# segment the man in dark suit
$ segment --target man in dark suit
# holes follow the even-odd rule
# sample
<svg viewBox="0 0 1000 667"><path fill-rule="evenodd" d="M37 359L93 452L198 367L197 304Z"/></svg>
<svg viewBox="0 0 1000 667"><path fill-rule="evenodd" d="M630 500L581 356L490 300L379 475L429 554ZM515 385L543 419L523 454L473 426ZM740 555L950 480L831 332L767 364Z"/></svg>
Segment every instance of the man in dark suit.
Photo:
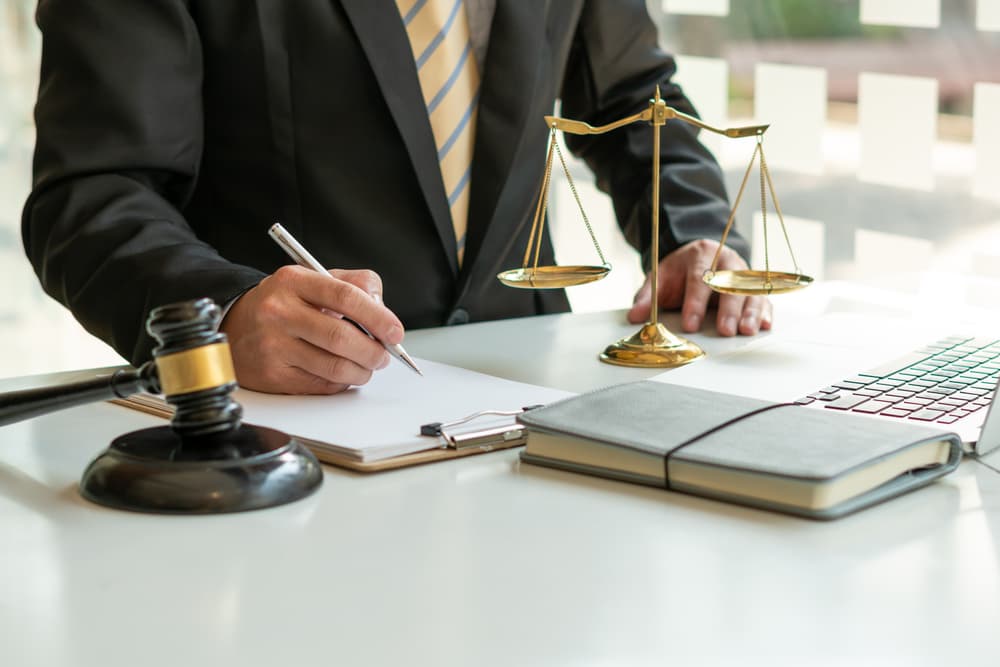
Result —
<svg viewBox="0 0 1000 667"><path fill-rule="evenodd" d="M238 377L242 385L268 391L326 393L364 382L389 360L382 347L323 309L347 315L388 343L401 342L404 329L563 311L569 307L563 292L506 289L494 276L521 263L543 167L548 129L542 119L561 98L563 115L599 126L645 108L657 84L668 106L694 113L680 89L670 81L675 63L657 47L657 34L642 0L448 0L441 17L464 28L475 63L469 142L472 157L463 186L463 232L453 227L458 190L449 187L421 57L426 53L415 32L432 0L78 0L40 0L37 17L43 38L33 190L24 208L24 245L45 289L72 310L82 324L136 364L147 358L153 343L142 327L151 307L205 295L230 308L223 324L232 345ZM660 287L662 306L682 309L684 331L699 329L711 295L699 279L712 256L729 212L719 168L690 127L673 120L663 128ZM650 261L650 132L637 123L600 136L567 138L568 145L592 167L600 188L611 195L624 234ZM771 307L765 298L721 297L717 326L722 335L751 334L770 326ZM266 234L278 219L328 267L334 279L293 266ZM744 268L745 243L732 237L720 266ZM628 317L638 323L649 315L649 290L643 289ZM551 242L544 238L541 262L552 263Z"/></svg>

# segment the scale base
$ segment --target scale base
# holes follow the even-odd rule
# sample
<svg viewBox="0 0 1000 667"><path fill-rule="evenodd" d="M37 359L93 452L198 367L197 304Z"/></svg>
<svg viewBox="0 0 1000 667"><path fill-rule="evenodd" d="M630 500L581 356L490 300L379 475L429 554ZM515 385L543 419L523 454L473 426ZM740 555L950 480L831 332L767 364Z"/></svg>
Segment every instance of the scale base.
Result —
<svg viewBox="0 0 1000 667"><path fill-rule="evenodd" d="M90 501L113 508L142 512L173 514L209 514L235 512L265 508L295 501L312 493L322 483L322 470L315 456L300 443L280 431L243 424L233 432L183 439L169 426L144 429L121 435L87 467L80 485L81 494Z"/></svg>
<svg viewBox="0 0 1000 667"><path fill-rule="evenodd" d="M647 323L635 334L628 338L624 338L610 345L598 357L606 363L625 366L651 368L672 368L692 362L704 356L703 350L695 344L670 332L665 326L659 323Z"/></svg>

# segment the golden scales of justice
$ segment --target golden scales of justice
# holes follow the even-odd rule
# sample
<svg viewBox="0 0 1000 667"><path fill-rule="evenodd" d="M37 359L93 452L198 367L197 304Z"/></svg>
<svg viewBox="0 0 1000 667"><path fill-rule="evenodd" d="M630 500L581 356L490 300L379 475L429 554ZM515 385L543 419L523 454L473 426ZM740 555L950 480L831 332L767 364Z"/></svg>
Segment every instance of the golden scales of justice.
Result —
<svg viewBox="0 0 1000 667"><path fill-rule="evenodd" d="M522 267L498 273L499 280L507 286L528 289L561 288L588 283L605 277L611 268L604 256L583 207L557 141L556 130L580 135L605 133L636 121L648 121L653 127L651 285L651 308L649 320L636 334L611 344L600 354L600 360L613 364L637 367L670 368L688 363L705 355L700 347L670 331L658 321L658 291L660 183L660 128L670 119L675 119L730 138L757 137L756 147L747 168L711 266L703 276L704 282L715 292L744 295L769 295L797 290L812 284L812 278L802 274L795 259L763 151L763 137L768 125L761 125L720 129L666 105L657 86L648 108L636 114L602 126L594 127L584 122L551 116L545 116L550 132L545 171ZM558 156L585 225L601 261L600 266L537 266L546 213L554 152ZM761 209L765 257L765 270L717 270L720 254L735 220L735 214L758 154L760 158ZM768 251L766 191L770 192L795 272L771 271Z"/></svg>

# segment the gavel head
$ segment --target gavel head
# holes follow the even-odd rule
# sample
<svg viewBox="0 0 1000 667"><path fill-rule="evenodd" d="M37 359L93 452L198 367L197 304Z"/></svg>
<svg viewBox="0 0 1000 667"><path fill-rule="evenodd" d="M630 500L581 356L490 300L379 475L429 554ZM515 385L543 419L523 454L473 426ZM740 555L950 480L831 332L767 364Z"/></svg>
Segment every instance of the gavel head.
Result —
<svg viewBox="0 0 1000 667"><path fill-rule="evenodd" d="M182 437L195 437L221 433L239 428L242 417L242 407L229 396L237 384L229 346L225 334L219 332L218 327L221 320L221 309L211 299L203 298L197 300L160 306L151 312L147 322L147 330L160 344L152 351L160 388L166 399L176 410L170 426Z"/></svg>

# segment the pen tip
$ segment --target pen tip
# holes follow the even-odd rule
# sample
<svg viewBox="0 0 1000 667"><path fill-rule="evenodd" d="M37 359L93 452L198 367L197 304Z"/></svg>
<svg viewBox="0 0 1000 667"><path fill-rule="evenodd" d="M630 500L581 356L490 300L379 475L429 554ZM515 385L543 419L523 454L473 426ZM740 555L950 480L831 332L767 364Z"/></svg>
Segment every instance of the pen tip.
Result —
<svg viewBox="0 0 1000 667"><path fill-rule="evenodd" d="M397 350L401 358L409 367L420 375L423 376L422 372L409 355L403 350L401 346L397 346Z"/></svg>

